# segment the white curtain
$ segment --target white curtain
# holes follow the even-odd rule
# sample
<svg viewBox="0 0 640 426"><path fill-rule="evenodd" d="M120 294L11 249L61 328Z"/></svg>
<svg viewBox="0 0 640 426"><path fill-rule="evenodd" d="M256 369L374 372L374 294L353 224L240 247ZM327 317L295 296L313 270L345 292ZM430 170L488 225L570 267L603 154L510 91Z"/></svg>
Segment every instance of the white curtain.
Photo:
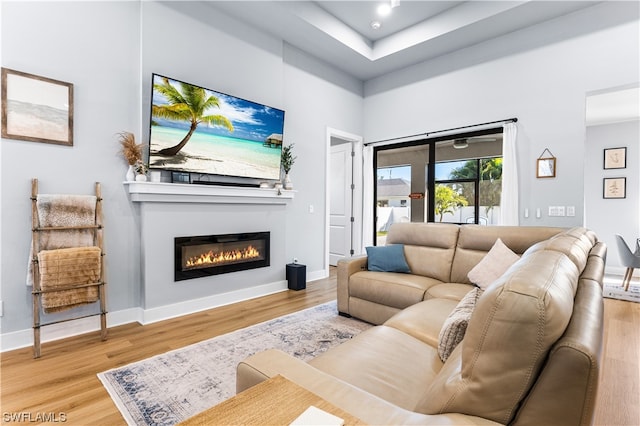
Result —
<svg viewBox="0 0 640 426"><path fill-rule="evenodd" d="M508 123L503 125L503 157L502 180L501 205L500 225L519 225L518 188L517 162L516 145L517 127L515 123Z"/></svg>
<svg viewBox="0 0 640 426"><path fill-rule="evenodd" d="M374 203L373 196L374 191L373 184L374 180L373 159L373 146L364 146L363 151L363 209L362 236L363 246L361 249L361 253L365 253L365 247L373 245L373 229L374 225L373 210Z"/></svg>

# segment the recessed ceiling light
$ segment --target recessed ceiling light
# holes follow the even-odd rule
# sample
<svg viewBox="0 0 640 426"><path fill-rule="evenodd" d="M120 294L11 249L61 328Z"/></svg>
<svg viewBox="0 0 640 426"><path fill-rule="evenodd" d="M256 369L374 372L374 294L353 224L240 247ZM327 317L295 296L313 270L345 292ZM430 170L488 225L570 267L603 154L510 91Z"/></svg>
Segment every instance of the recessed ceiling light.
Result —
<svg viewBox="0 0 640 426"><path fill-rule="evenodd" d="M382 3L377 9L377 13L381 16L385 16L387 15L391 12L391 8L390 4L386 3Z"/></svg>
<svg viewBox="0 0 640 426"><path fill-rule="evenodd" d="M371 22L370 25L373 30L378 30L382 25L380 21L375 21L375 20Z"/></svg>

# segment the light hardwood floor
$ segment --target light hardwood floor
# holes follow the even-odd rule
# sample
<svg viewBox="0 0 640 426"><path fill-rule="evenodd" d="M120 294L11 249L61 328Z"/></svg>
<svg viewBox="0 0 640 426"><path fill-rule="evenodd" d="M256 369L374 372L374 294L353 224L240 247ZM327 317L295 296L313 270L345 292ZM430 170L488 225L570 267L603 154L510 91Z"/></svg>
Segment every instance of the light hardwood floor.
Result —
<svg viewBox="0 0 640 426"><path fill-rule="evenodd" d="M40 416L66 420L67 425L121 425L125 422L97 377L97 373L277 317L335 299L335 269L330 278L309 283L306 290L284 292L226 306L195 314L144 326L133 324L110 328L108 340L101 343L98 332L43 344L41 359L33 360L31 347L1 354L0 383L0 401L3 425L11 420L11 415L23 415L25 420L36 420ZM605 344L603 352L603 368L595 417L595 425L640 425L639 385L640 381L640 304L605 299Z"/></svg>

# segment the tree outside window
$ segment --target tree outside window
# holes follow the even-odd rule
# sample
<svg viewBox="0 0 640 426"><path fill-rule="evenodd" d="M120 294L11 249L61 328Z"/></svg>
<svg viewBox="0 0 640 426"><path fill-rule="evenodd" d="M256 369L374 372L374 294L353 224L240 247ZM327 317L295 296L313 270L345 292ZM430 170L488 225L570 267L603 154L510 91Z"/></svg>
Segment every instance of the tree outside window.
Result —
<svg viewBox="0 0 640 426"><path fill-rule="evenodd" d="M445 215L449 215L448 222L469 223L492 223L491 213L500 203L501 194L502 160L501 156L492 158L474 159L463 161L436 163L436 172L435 213L441 223L445 219ZM484 211L479 211L480 207Z"/></svg>

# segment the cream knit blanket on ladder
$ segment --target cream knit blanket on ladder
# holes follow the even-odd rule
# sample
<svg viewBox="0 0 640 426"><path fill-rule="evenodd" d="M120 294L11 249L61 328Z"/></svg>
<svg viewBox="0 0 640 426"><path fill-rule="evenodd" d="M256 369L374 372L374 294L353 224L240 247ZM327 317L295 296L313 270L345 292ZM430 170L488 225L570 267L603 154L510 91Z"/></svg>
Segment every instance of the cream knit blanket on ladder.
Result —
<svg viewBox="0 0 640 426"><path fill-rule="evenodd" d="M95 212L97 197L90 195L38 194L36 203L39 225L41 227L76 226L86 226L95 224ZM63 231L39 231L39 250L52 250L64 248L94 246L94 230L65 230ZM33 286L33 262L34 254L31 247L29 257L26 281L27 286Z"/></svg>

